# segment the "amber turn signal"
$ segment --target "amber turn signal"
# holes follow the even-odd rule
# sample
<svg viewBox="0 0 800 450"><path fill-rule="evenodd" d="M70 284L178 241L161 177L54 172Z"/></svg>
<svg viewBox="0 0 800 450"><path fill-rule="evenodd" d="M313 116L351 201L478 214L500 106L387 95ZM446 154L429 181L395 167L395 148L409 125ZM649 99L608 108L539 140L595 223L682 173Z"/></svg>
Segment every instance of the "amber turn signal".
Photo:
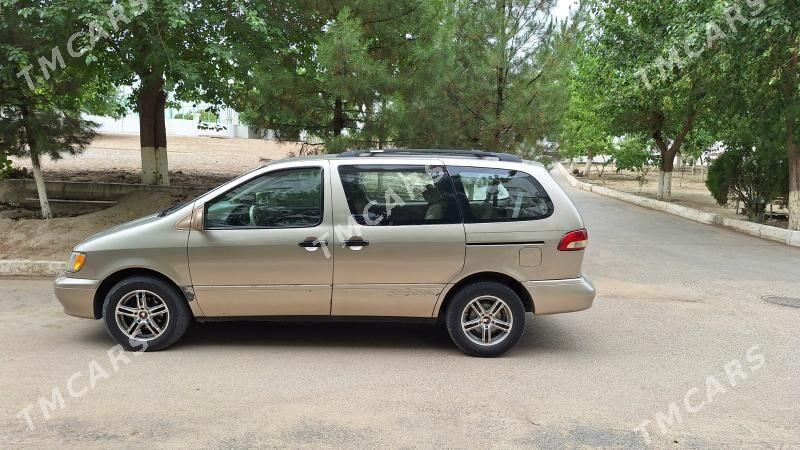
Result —
<svg viewBox="0 0 800 450"><path fill-rule="evenodd" d="M86 258L86 254L79 252L71 252L69 260L67 266L67 272L74 273L80 271L84 265Z"/></svg>

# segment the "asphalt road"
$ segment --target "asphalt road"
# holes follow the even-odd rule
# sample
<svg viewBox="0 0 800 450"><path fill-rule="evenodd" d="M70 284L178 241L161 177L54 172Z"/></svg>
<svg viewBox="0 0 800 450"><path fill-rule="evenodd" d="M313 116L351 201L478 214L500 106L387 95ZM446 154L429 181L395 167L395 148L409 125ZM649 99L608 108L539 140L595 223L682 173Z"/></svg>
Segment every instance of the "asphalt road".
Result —
<svg viewBox="0 0 800 450"><path fill-rule="evenodd" d="M762 302L762 295L800 296L800 250L674 217L569 188L591 232L585 272L594 279L600 293L592 309L567 315L528 318L526 333L514 351L499 359L468 358L455 349L442 329L425 325L311 324L209 324L194 326L180 344L168 351L137 356L112 364L106 353L113 345L100 323L65 316L51 293L51 281L0 279L0 447L107 447L111 446L210 447L374 447L642 447L646 442L641 432L633 430L645 420L653 447L800 447L800 310ZM44 417L39 398L50 400L54 387L65 399ZM30 404L31 430L21 413Z"/></svg>

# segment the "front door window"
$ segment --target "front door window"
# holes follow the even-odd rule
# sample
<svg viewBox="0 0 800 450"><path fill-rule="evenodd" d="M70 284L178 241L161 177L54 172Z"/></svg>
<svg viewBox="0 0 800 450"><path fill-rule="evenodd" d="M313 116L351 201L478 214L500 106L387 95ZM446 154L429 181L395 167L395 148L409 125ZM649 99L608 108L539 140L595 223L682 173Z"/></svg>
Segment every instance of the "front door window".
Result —
<svg viewBox="0 0 800 450"><path fill-rule="evenodd" d="M322 222L322 168L314 167L282 170L266 174L249 181L206 203L205 229L256 228L283 228L314 227Z"/></svg>

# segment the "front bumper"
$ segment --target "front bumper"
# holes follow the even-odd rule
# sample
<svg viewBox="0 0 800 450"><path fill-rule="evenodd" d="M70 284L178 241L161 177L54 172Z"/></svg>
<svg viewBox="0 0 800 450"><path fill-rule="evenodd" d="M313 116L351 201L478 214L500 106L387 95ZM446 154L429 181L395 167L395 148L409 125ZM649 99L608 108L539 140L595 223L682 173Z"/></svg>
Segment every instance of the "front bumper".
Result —
<svg viewBox="0 0 800 450"><path fill-rule="evenodd" d="M587 309L592 306L595 295L595 287L587 277L581 277L572 279L537 281L530 281L522 283L529 292L533 301L535 315L546 315L578 311Z"/></svg>
<svg viewBox="0 0 800 450"><path fill-rule="evenodd" d="M95 318L94 309L94 297L100 281L95 280L72 278L61 276L55 280L55 296L62 305L65 313L69 315L85 318Z"/></svg>

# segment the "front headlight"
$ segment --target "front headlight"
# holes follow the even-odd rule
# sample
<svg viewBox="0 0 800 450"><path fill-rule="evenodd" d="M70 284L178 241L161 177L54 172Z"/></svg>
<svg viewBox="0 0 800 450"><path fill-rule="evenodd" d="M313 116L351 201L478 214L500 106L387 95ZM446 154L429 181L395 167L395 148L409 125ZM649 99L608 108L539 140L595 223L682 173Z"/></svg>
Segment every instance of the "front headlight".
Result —
<svg viewBox="0 0 800 450"><path fill-rule="evenodd" d="M67 264L66 271L70 273L74 273L79 272L84 265L86 258L86 254L79 252L71 252L70 256Z"/></svg>

